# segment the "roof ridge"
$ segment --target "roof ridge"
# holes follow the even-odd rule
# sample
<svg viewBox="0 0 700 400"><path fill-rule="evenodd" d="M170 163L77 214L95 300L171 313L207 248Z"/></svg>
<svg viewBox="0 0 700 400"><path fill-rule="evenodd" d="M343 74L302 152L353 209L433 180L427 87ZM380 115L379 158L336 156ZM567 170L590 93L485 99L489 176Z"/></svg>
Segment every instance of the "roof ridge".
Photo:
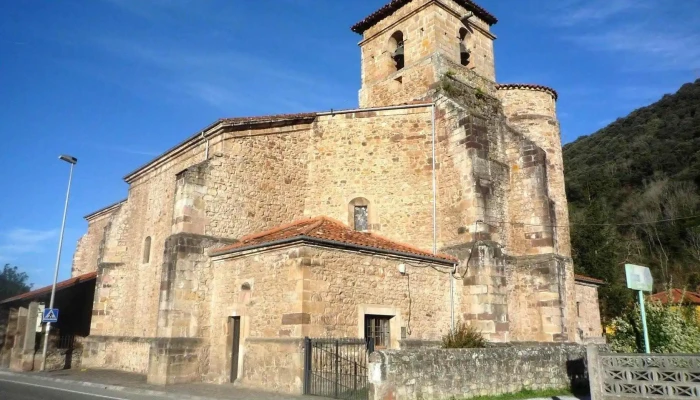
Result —
<svg viewBox="0 0 700 400"><path fill-rule="evenodd" d="M278 232L296 225L299 225L303 223L310 222L319 218L317 217L306 217L296 220L280 225L274 227L263 231L242 236L238 241L241 242L248 240L254 239L269 235Z"/></svg>
<svg viewBox="0 0 700 400"><path fill-rule="evenodd" d="M319 228L326 222L324 218L322 216L320 217L311 218L316 220L318 220L310 225L307 229L304 229L301 234L307 236L311 234L311 232Z"/></svg>

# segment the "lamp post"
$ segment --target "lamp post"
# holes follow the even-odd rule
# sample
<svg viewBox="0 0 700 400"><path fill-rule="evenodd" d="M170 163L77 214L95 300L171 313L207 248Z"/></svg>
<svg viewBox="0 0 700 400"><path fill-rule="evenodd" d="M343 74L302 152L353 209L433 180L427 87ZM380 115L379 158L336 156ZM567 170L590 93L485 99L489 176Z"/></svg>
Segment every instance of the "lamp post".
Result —
<svg viewBox="0 0 700 400"><path fill-rule="evenodd" d="M71 184L74 165L77 163L77 158L67 155L60 155L59 159L69 163L70 167L68 185L65 202L61 227L56 261L49 307L51 310L54 305L55 294L60 262L65 224L68 206ZM45 371L49 335L51 323L47 322L44 334L44 342L43 346L41 370Z"/></svg>

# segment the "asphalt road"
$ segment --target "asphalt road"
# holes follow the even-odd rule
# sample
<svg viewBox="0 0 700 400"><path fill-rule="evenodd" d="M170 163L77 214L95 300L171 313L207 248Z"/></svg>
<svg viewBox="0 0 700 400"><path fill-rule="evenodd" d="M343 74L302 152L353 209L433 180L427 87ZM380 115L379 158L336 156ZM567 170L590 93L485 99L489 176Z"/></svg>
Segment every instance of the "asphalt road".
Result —
<svg viewBox="0 0 700 400"><path fill-rule="evenodd" d="M97 387L88 387L77 384L62 383L46 381L23 377L5 376L0 374L0 399L5 400L89 400L108 399L115 400L151 400L156 399L163 400L165 397L132 394L111 390L104 389Z"/></svg>

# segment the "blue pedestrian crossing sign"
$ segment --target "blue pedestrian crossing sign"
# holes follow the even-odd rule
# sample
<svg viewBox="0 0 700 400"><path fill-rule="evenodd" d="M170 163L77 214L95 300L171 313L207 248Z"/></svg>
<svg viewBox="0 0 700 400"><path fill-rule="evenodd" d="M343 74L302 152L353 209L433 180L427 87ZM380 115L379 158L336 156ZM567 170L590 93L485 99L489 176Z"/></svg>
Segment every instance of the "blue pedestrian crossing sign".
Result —
<svg viewBox="0 0 700 400"><path fill-rule="evenodd" d="M59 309L55 309L47 308L43 310L43 315L42 322L49 323L53 323L57 322L59 313Z"/></svg>

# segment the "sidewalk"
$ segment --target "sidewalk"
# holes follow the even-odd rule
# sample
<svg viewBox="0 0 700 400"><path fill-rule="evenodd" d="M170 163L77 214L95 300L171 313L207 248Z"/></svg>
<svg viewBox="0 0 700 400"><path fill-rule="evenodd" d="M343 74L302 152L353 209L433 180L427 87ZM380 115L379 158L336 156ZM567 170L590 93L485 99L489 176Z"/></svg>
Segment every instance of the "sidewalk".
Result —
<svg viewBox="0 0 700 400"><path fill-rule="evenodd" d="M241 400L245 399L256 400L323 400L324 398L316 396L299 396L284 394L279 394L243 388L228 384L217 385L219 384L195 383L168 385L164 386L148 384L145 375L114 370L98 369L74 369L46 372L36 372L18 373L0 368L0 376L18 376L63 383L69 383L82 386L95 387L127 393L174 398L186 400ZM528 399L531 400L588 400L590 397L556 396L558 397Z"/></svg>
<svg viewBox="0 0 700 400"><path fill-rule="evenodd" d="M0 368L0 375L29 377L47 381L77 384L83 386L96 387L134 394L141 394L171 398L194 400L215 400L226 399L241 400L245 399L256 400L289 400L320 399L319 397L297 396L286 394L279 394L242 388L229 384L217 384L195 383L168 385L163 386L148 384L145 375L114 370L94 369L74 369L46 372L36 372L18 373Z"/></svg>

